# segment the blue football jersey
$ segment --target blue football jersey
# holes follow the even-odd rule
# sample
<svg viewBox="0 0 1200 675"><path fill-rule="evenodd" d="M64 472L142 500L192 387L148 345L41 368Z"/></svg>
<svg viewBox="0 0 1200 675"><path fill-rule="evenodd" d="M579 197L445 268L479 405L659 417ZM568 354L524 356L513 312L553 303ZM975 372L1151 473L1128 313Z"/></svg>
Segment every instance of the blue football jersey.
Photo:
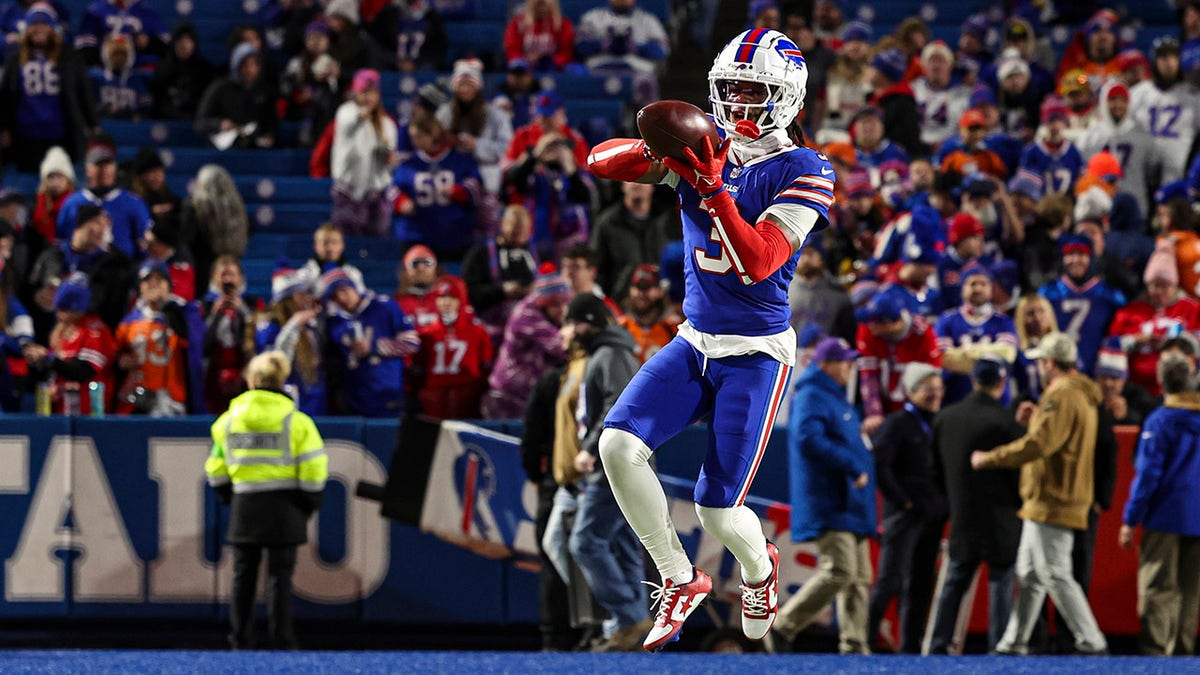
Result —
<svg viewBox="0 0 1200 675"><path fill-rule="evenodd" d="M970 316L962 306L956 309L947 310L939 319L935 327L939 345L944 351L954 347L961 347L977 344L1009 344L1016 350L1018 346L1014 321L1010 317L995 311L982 316ZM964 399L973 389L970 375L945 371L944 378L946 386L945 405Z"/></svg>
<svg viewBox="0 0 1200 675"><path fill-rule="evenodd" d="M1022 153L1019 168L1029 170L1043 177L1047 193L1072 194L1075 181L1084 169L1084 161L1080 153L1070 141L1064 141L1063 145L1056 151L1051 150L1042 139L1038 139L1028 144Z"/></svg>
<svg viewBox="0 0 1200 675"><path fill-rule="evenodd" d="M469 245L478 223L476 207L481 181L478 164L471 155L451 149L432 157L416 151L395 169L393 180L395 186L411 198L416 208L411 215L396 217L393 224L396 239L405 243L424 243L439 252L461 250ZM466 202L453 197L455 186L463 186L471 196Z"/></svg>
<svg viewBox="0 0 1200 675"><path fill-rule="evenodd" d="M928 287L920 291L916 291L902 284L887 284L878 292L882 295L893 296L899 300L902 306L915 316L921 316L932 322L940 315L944 306L941 293L936 289Z"/></svg>
<svg viewBox="0 0 1200 675"><path fill-rule="evenodd" d="M769 277L755 284L747 285L738 274L707 211L702 208L698 193L682 179L678 187L682 212L685 258L685 293L683 309L690 325L704 333L755 336L773 335L789 329L790 307L788 301L788 290L799 254L794 255ZM828 209L833 203L834 172L827 158L815 149L800 147L761 158L743 166L727 164L723 171L723 179L743 218L753 225L772 204L801 205L815 210L819 216L814 232L827 226Z"/></svg>
<svg viewBox="0 0 1200 675"><path fill-rule="evenodd" d="M1064 275L1058 280L1045 284L1039 290L1039 294L1048 299L1054 309L1059 330L1072 338L1077 344L1080 370L1090 376L1116 310L1124 306L1127 301L1122 292L1109 287L1097 277L1092 277L1081 285L1077 285Z"/></svg>

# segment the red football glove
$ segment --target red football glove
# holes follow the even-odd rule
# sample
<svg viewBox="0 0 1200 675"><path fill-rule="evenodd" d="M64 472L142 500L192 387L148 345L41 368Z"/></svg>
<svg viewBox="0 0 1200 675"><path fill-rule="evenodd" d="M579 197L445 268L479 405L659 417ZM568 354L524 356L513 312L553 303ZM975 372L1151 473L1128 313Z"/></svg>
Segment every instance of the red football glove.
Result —
<svg viewBox="0 0 1200 675"><path fill-rule="evenodd" d="M722 171L725 165L729 147L728 138L714 151L710 137L705 136L700 157L689 147L684 147L684 152L687 162L671 157L663 157L663 163L689 183L705 198L723 189Z"/></svg>
<svg viewBox="0 0 1200 675"><path fill-rule="evenodd" d="M620 138L605 141L594 147L587 157L587 165L593 175L603 178L628 182L634 182L643 177L655 161L659 161L647 147L644 140Z"/></svg>

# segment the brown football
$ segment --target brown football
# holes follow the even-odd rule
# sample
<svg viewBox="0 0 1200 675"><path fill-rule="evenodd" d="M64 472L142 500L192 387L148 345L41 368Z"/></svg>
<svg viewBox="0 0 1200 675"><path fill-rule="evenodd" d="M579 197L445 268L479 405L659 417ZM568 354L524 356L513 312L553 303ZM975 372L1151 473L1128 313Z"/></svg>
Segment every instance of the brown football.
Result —
<svg viewBox="0 0 1200 675"><path fill-rule="evenodd" d="M702 139L706 136L710 137L714 151L722 141L711 119L699 108L687 102L676 100L663 100L646 105L637 113L637 128L651 150L659 157L673 157L684 161L683 147L690 147L699 156L703 145Z"/></svg>

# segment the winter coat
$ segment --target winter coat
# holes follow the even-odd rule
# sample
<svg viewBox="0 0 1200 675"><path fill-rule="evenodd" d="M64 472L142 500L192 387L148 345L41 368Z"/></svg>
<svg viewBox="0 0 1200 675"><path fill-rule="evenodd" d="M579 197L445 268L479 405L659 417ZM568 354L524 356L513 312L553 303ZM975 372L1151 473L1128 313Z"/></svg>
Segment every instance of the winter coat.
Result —
<svg viewBox="0 0 1200 675"><path fill-rule="evenodd" d="M173 119L193 119L200 105L203 95L215 77L215 67L197 52L185 60L181 60L171 51L157 66L150 84L155 103L155 112L158 117Z"/></svg>
<svg viewBox="0 0 1200 675"><path fill-rule="evenodd" d="M1077 372L1058 376L1046 389L1023 437L995 448L986 454L983 468L1021 468L1020 488L1023 505L1019 513L1021 519L1085 531L1095 495L1096 444L1099 424L1098 407L1102 397L1099 387L1087 376Z"/></svg>
<svg viewBox="0 0 1200 675"><path fill-rule="evenodd" d="M873 451L875 458L876 478L884 500L884 518L906 510L905 505L912 504L911 510L922 518L933 520L943 520L947 517L945 500L941 486L934 483L933 474L931 414L909 404L902 409L887 416L873 438Z"/></svg>
<svg viewBox="0 0 1200 675"><path fill-rule="evenodd" d="M920 116L912 90L907 82L900 82L873 95L870 102L878 106L882 113L885 132L885 137L900 146L911 156L918 156L926 154L926 149L920 138Z"/></svg>
<svg viewBox="0 0 1200 675"><path fill-rule="evenodd" d="M658 209L652 210L646 219L637 219L624 204L616 204L601 212L596 218L591 235L591 245L597 256L597 283L614 298L624 298L627 294L633 269L640 264L658 264L667 242L678 239L679 226L670 213Z"/></svg>
<svg viewBox="0 0 1200 675"><path fill-rule="evenodd" d="M874 535L876 531L874 461L861 436L861 419L856 409L846 401L846 391L813 362L801 375L791 405L788 426L788 445L791 510L791 531L793 541L810 541L827 531L846 531L864 535ZM864 472L870 477L867 486L855 489L854 482Z"/></svg>
<svg viewBox="0 0 1200 675"><path fill-rule="evenodd" d="M516 305L506 324L503 343L499 351L494 369L489 377L489 397L491 417L508 418L520 417L535 383L544 372L564 362L565 354L558 328L537 305L537 296L529 296Z"/></svg>
<svg viewBox="0 0 1200 675"><path fill-rule="evenodd" d="M525 412L522 437L519 449L523 466L528 480L536 484L541 483L549 471L555 437L555 423L554 416L555 402L559 393L560 383L563 373L561 369L555 369L548 372L539 379L530 398Z"/></svg>
<svg viewBox="0 0 1200 675"><path fill-rule="evenodd" d="M615 325L609 325L593 338L589 345L590 354L583 382L583 422L586 426L586 431L581 441L581 449L599 457L599 440L607 413L639 368L640 364L635 355L633 339L625 329Z"/></svg>
<svg viewBox="0 0 1200 675"><path fill-rule="evenodd" d="M278 123L273 92L262 75L253 86L248 86L232 75L213 82L205 92L195 115L195 128L198 133L208 136L220 132L221 120L228 119L240 127L256 122L256 129L250 136L240 137L235 145L239 147L253 147L255 139L267 136L275 136Z"/></svg>
<svg viewBox="0 0 1200 675"><path fill-rule="evenodd" d="M392 173L388 163L390 154L397 146L397 125L387 114L381 117L381 133L378 133L371 122L360 117L360 107L355 101L348 101L339 107L334 119L335 128L332 149L331 174L337 188L343 190L353 199L362 199L365 195L382 193L392 182Z"/></svg>
<svg viewBox="0 0 1200 675"><path fill-rule="evenodd" d="M1163 407L1151 413L1143 427L1136 458L1136 472L1124 510L1123 523L1132 526L1142 525L1147 529L1193 537L1200 536L1200 500L1196 499L1195 489L1200 483L1200 392L1167 395Z"/></svg>
<svg viewBox="0 0 1200 675"><path fill-rule="evenodd" d="M850 297L845 288L829 272L810 282L798 274L793 276L788 293L789 303L792 310L791 326L798 332L808 323L816 323L828 335L855 342L857 326Z"/></svg>
<svg viewBox="0 0 1200 675"><path fill-rule="evenodd" d="M1018 472L1010 469L975 471L970 466L970 453L1000 441L1012 441L1024 435L1024 430L999 401L976 390L960 402L944 408L933 420L932 455L937 488L945 492L949 506L950 522L950 557L961 561L980 560L1000 566L1013 564L1022 528L1017 512L1021 504Z"/></svg>
<svg viewBox="0 0 1200 675"><path fill-rule="evenodd" d="M88 277L92 300L89 311L96 313L109 328L114 331L129 309L130 296L135 284L135 269L132 260L118 249L99 250L85 256L72 252L68 241L56 247L46 248L35 262L30 273L31 288L35 290L65 279L75 272L82 272ZM42 311L34 306L29 307L31 314Z"/></svg>

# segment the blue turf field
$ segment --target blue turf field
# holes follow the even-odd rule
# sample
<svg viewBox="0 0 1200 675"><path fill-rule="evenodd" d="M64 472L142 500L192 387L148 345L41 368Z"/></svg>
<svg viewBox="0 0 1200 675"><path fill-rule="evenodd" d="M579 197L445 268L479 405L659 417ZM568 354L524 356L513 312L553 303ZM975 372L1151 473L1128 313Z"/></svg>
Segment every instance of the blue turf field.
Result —
<svg viewBox="0 0 1200 675"><path fill-rule="evenodd" d="M595 655L505 652L302 652L130 651L61 650L0 652L0 673L126 673L144 675L155 673L405 673L446 673L452 675L487 673L510 673L560 675L571 673L625 673L638 672L708 674L804 672L831 675L846 673L926 673L951 674L1002 673L1006 675L1068 673L1136 675L1200 672L1200 659L1156 659L1141 657L956 657L928 658L898 656L842 657L831 655L723 655L684 653Z"/></svg>

